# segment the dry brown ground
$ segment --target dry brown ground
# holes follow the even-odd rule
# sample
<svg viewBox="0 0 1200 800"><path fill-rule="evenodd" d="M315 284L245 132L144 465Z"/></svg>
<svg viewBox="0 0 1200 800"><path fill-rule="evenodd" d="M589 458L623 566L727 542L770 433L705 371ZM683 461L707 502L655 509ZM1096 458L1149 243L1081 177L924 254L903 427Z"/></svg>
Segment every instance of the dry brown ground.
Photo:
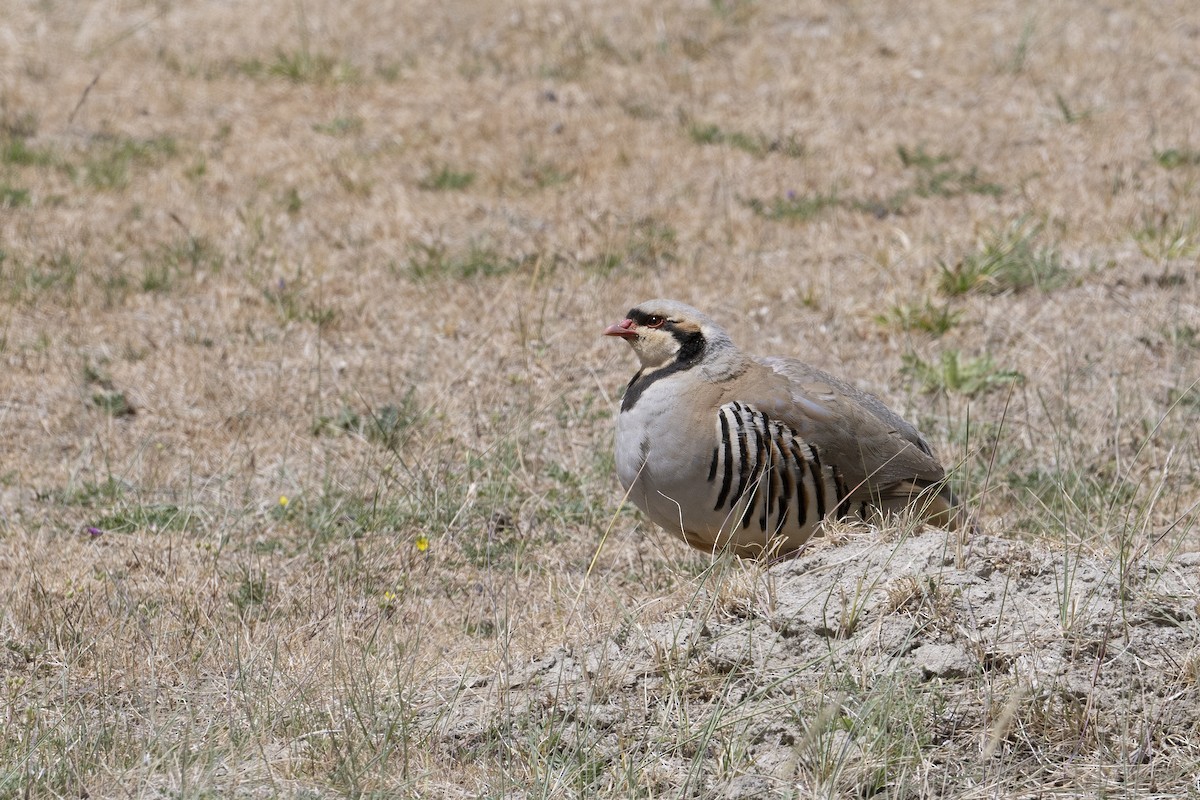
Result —
<svg viewBox="0 0 1200 800"><path fill-rule="evenodd" d="M623 509L610 462L612 415L633 358L598 332L638 300L670 295L707 310L752 350L800 356L874 391L918 423L958 474L988 533L1122 566L1200 550L1200 398L1200 16L1191 0L1146 3L766 2L191 2L8 0L0 14L0 475L0 796L430 795L714 793L754 765L667 740L644 742L643 761L592 761L514 715L468 748L447 733L466 679L679 614L753 567L710 564ZM990 718L946 760L886 751L921 780L873 788L890 796L1094 792L1112 749L1086 736L1069 756L1089 765L1078 786L1040 786L1062 754L1034 734L1011 746L987 746ZM1065 268L1034 282L1002 277L952 296L940 279L1017 224L1032 242L1024 262ZM1177 733L1168 771L1138 777L1138 792L1192 793L1196 728ZM966 371L1017 370L1023 380L981 388L935 367L956 351ZM896 308L956 313L943 335L899 324ZM659 755L696 766L695 780L662 782L654 765ZM912 355L934 366L944 391L900 369ZM1195 685L1196 638L1172 663ZM837 793L841 784L797 781L798 791Z"/></svg>

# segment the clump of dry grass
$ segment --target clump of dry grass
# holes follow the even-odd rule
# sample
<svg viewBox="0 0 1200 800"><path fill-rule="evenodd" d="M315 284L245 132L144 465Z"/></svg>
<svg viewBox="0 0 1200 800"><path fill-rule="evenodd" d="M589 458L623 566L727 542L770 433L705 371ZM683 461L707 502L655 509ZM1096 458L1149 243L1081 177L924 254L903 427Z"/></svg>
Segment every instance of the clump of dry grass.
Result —
<svg viewBox="0 0 1200 800"><path fill-rule="evenodd" d="M766 675L763 691L800 725L770 733L742 714L766 653L732 635L699 665L686 637L660 653L655 675L669 686L649 723L673 734L628 749L645 708L619 652L656 625L778 627L779 572L689 552L620 506L611 461L612 413L633 365L597 333L637 300L667 294L707 309L752 350L802 356L887 398L929 433L989 532L1044 543L1061 556L1055 620L1078 629L1096 595L1074 566L1096 555L1111 562L1123 591L1142 592L1146 559L1177 563L1198 549L1195 133L1178 110L1200 106L1187 29L1162 10L1065 5L1030 16L943 2L919 14L896 4L814 10L738 2L670 9L630 0L594 7L268 2L245 8L16 4L0 27L0 183L0 693L0 795L442 794L715 792L714 774L754 795L753 736L790 741L794 783L813 793L891 790L882 775L903 773L910 796L966 786L936 744L945 727L1005 754L977 786L1030 789L1021 758L1096 789L1122 773L1086 705L1056 693L930 695L909 676L788 683L795 675ZM895 609L937 626L954 591L870 582L830 597L831 647L865 633L870 592L891 586ZM512 696L501 682L540 680L605 640L615 659L582 666L591 694ZM989 241L996 252L1051 256L1049 272L987 272ZM892 548L911 530L831 534L830 548L871 536ZM1158 790L1185 792L1176 739ZM1039 220L1038 237L1005 242L1014 220ZM900 372L906 360L933 367L934 383ZM975 364L980 391L947 378ZM459 713L479 694L494 703L474 717ZM951 714L973 702L990 708L987 718Z"/></svg>

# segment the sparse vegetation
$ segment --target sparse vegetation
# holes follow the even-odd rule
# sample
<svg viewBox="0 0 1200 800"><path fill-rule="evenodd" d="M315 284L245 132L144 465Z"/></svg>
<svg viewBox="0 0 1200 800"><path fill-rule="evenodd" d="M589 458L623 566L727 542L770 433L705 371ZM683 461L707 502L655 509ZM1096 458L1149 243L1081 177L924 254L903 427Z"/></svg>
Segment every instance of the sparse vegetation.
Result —
<svg viewBox="0 0 1200 800"><path fill-rule="evenodd" d="M337 117L326 123L313 125L313 129L318 132L333 136L343 136L361 133L364 126L363 120L359 117L353 116L347 117Z"/></svg>
<svg viewBox="0 0 1200 800"><path fill-rule="evenodd" d="M312 297L301 279L290 281L280 277L275 283L263 289L263 296L276 310L281 320L286 322L301 321L312 323L320 329L325 329L333 325L338 319L338 310L328 304L320 297Z"/></svg>
<svg viewBox="0 0 1200 800"><path fill-rule="evenodd" d="M1187 147L1167 148L1154 151L1154 159L1160 165L1169 169L1180 167L1200 166L1200 150Z"/></svg>
<svg viewBox="0 0 1200 800"><path fill-rule="evenodd" d="M360 80L360 70L327 54L312 52L306 48L292 50L277 50L271 59L265 60L254 58L236 63L237 70L251 77L278 77L297 84L343 83Z"/></svg>
<svg viewBox="0 0 1200 800"><path fill-rule="evenodd" d="M9 208L16 208L29 205L30 201L29 190L2 183L0 183L0 207Z"/></svg>
<svg viewBox="0 0 1200 800"><path fill-rule="evenodd" d="M1134 232L1133 237L1142 253L1148 258L1159 264L1178 260L1195 258L1200 252L1200 223L1197 216L1183 216L1175 214L1161 214L1156 217L1146 218L1142 226Z"/></svg>
<svg viewBox="0 0 1200 800"><path fill-rule="evenodd" d="M591 272L607 275L619 269L634 270L643 274L646 269L657 269L676 261L677 234L672 228L653 217L646 217L627 225L619 226L613 236L613 241L602 254L581 261L583 268Z"/></svg>
<svg viewBox="0 0 1200 800"><path fill-rule="evenodd" d="M1003 194L1003 186L980 178L976 167L964 170L954 165L953 156L929 154L922 146L915 149L899 146L897 152L902 166L911 173L912 184L882 199L848 197L836 192L810 194L805 195L789 189L783 196L767 201L757 198L749 198L744 202L757 214L774 220L808 221L830 208L841 207L857 210L881 218L894 214L903 214L912 197L950 199L966 194L997 196ZM723 135L713 125L699 130L701 134L710 137Z"/></svg>
<svg viewBox="0 0 1200 800"><path fill-rule="evenodd" d="M403 444L423 415L414 398L414 392L411 388L397 404L386 404L375 410L368 410L361 414L349 406L343 407L335 417L320 416L314 425L313 432L317 435L328 432L343 432L359 435L388 449L394 449Z"/></svg>
<svg viewBox="0 0 1200 800"><path fill-rule="evenodd" d="M430 170L428 175L417 184L420 188L431 191L464 190L471 186L475 179L475 173L468 171L457 171L446 164Z"/></svg>
<svg viewBox="0 0 1200 800"><path fill-rule="evenodd" d="M66 249L37 256L30 262L23 262L5 252L0 260L0 274L4 279L4 286L12 300L26 300L42 298L55 293L67 293L74 289L83 266L78 256Z"/></svg>
<svg viewBox="0 0 1200 800"><path fill-rule="evenodd" d="M939 287L944 294L955 296L976 292L992 294L1033 289L1047 291L1064 285L1071 276L1063 265L1059 251L1053 246L1039 243L1044 229L1042 225L1021 218L1003 229L994 230L985 236L974 252L969 253L952 265L940 263Z"/></svg>
<svg viewBox="0 0 1200 800"><path fill-rule="evenodd" d="M903 359L904 363L902 372L917 381L924 392L956 393L971 397L1024 381L1024 376L1016 370L998 368L994 363L990 355L985 354L977 357L965 357L957 350L944 350L937 362L929 362L914 354L906 354Z"/></svg>
<svg viewBox="0 0 1200 800"><path fill-rule="evenodd" d="M755 213L768 219L790 221L808 221L827 209L842 205L842 201L836 193L800 194L790 190L782 197L778 197L768 202L753 197L746 201L747 206Z"/></svg>
<svg viewBox="0 0 1200 800"><path fill-rule="evenodd" d="M134 3L100 11L64 2L6 3L0 18L0 798L489 797L700 798L1194 797L1199 758L1200 399L1194 90L1182 76L1196 57L1194 32L1151 4L1050 4L1006 14L960 4L827 4L803 12L753 0L684 4L372 4L370 8L268 0L262 4ZM649 296L677 297L710 312L749 352L798 356L879 396L921 429L980 528L952 535L898 518L834 524L796 561L766 565L686 549L621 500L611 439L622 390L637 367L626 346L599 333Z"/></svg>
<svg viewBox="0 0 1200 800"><path fill-rule="evenodd" d="M94 405L109 415L115 417L122 417L131 416L136 413L134 408L123 392L115 391L102 391L93 394L92 401Z"/></svg>
<svg viewBox="0 0 1200 800"><path fill-rule="evenodd" d="M1003 186L980 178L977 168L961 169L954 165L954 157L944 154L930 154L922 146L915 149L899 146L896 151L903 166L913 172L914 184L911 189L901 192L889 199L887 205L892 208L901 208L910 195L925 198L931 197L952 198L967 194L997 196L1003 193Z"/></svg>
<svg viewBox="0 0 1200 800"><path fill-rule="evenodd" d="M715 124L702 123L686 118L684 123L688 136L694 143L702 145L726 145L749 154L757 158L763 158L771 154L777 154L790 158L802 158L805 154L805 147L792 135L781 137L770 137L761 133L748 133L740 131L727 131Z"/></svg>
<svg viewBox="0 0 1200 800"><path fill-rule="evenodd" d="M1088 119L1093 114L1090 109L1079 110L1074 106L1060 93L1056 92L1054 96L1055 102L1064 122L1068 124L1074 124Z"/></svg>
<svg viewBox="0 0 1200 800"><path fill-rule="evenodd" d="M528 259L505 256L489 246L474 241L465 250L453 251L443 244L412 243L409 247L410 256L407 262L407 273L416 280L442 279L469 279L477 277L492 277L504 275L519 270Z"/></svg>
<svg viewBox="0 0 1200 800"><path fill-rule="evenodd" d="M25 167L31 166L36 167L57 165L61 161L52 151L43 148L31 147L24 138L13 137L2 141L0 148L0 163L16 166Z"/></svg>
<svg viewBox="0 0 1200 800"><path fill-rule="evenodd" d="M893 306L888 313L876 316L876 321L883 325L891 325L905 331L920 331L936 336L943 335L957 324L962 316L962 312L951 308L948 304L934 305L930 298L925 298L921 304L913 304L903 303Z"/></svg>
<svg viewBox="0 0 1200 800"><path fill-rule="evenodd" d="M83 163L81 173L86 184L94 189L111 191L125 189L130 179L130 169L136 166L146 167L177 155L177 143L173 137L161 137L143 140L121 137L102 141L90 148Z"/></svg>

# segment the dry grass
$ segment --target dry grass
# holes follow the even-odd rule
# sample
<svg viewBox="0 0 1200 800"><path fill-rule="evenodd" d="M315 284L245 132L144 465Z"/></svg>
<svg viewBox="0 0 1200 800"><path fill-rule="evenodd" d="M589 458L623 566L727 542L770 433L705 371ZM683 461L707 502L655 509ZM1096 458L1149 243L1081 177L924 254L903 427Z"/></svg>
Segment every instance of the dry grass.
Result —
<svg viewBox="0 0 1200 800"><path fill-rule="evenodd" d="M706 602L734 610L758 598L767 576L724 560L711 564L619 507L611 454L612 415L632 357L597 334L637 300L670 295L707 309L753 350L800 356L877 392L928 432L990 532L1127 564L1199 550L1200 456L1200 148L1197 22L1189 1L1043 4L881 3L520 3L73 3L15 0L0 18L0 635L0 796L496 796L516 792L677 793L652 762L563 764L554 753L571 722L548 714L456 748L456 702L467 674L506 675L564 644L598 641ZM1101 762L1037 744L1061 717L1019 718L1032 759L1058 759L1086 792L1118 792ZM1036 232L1037 241L1002 253L1005 270L947 288L1011 231ZM1022 785L1021 763L995 763L973 777L976 795ZM818 725L803 752L815 777L845 743ZM898 722L874 752L919 768L920 753L891 751L906 733ZM921 585L893 588L896 606L936 603ZM1166 796L1192 791L1172 772ZM797 792L836 793L817 779Z"/></svg>

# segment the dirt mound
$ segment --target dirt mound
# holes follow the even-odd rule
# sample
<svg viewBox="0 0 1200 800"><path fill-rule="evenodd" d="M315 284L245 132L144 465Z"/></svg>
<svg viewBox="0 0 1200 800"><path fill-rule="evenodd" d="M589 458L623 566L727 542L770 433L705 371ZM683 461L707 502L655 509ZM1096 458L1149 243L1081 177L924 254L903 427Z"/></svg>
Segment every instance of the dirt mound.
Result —
<svg viewBox="0 0 1200 800"><path fill-rule="evenodd" d="M733 797L838 796L1014 796L1051 791L1155 792L1161 786L1188 786L1195 778L1200 730L1200 606L1200 556L1181 556L1168 564L1103 562L1073 551L1055 552L983 535L962 546L942 531L927 531L888 541L876 534L835 537L817 543L795 560L762 571L736 563L716 567L693 601L665 621L629 621L602 641L565 646L533 662L466 679L452 723L443 727L443 744L454 757L469 758L492 748L534 749L563 788L644 791L671 796Z"/></svg>

